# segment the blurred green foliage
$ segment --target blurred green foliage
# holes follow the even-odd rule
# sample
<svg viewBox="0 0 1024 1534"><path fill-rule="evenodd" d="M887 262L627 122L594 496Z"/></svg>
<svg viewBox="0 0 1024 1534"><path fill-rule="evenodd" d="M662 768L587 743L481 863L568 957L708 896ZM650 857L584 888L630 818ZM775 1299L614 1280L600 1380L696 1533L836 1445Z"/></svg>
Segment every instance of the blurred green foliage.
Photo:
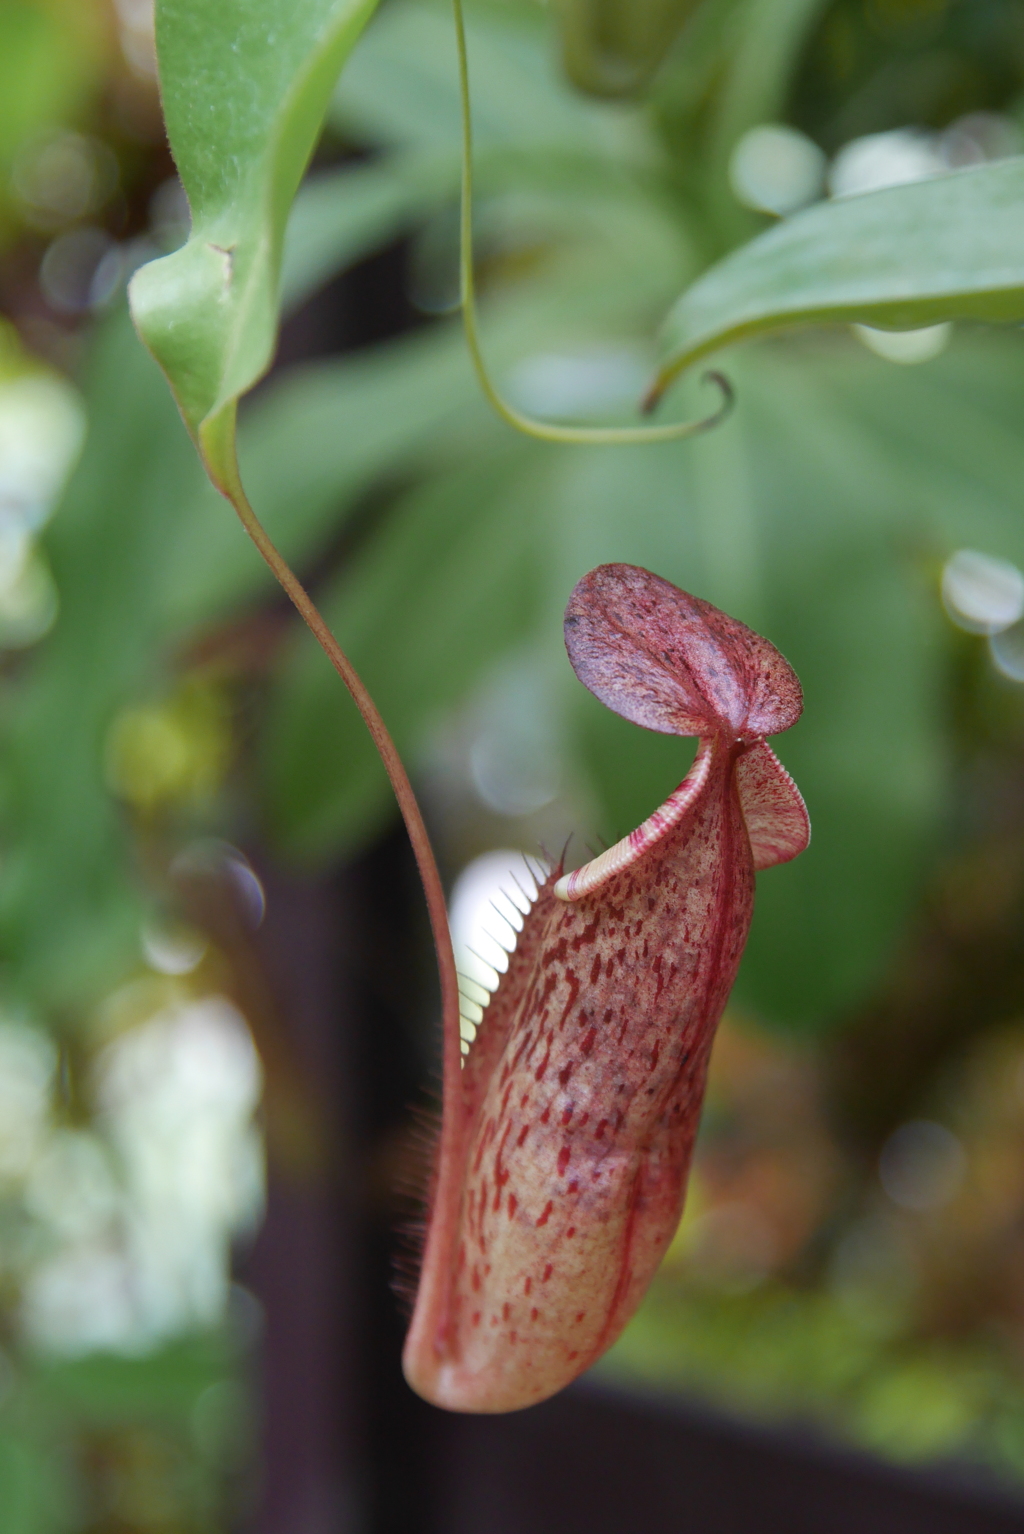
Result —
<svg viewBox="0 0 1024 1534"><path fill-rule="evenodd" d="M892 981L950 860L977 843L993 763L1018 763L1020 698L1012 684L987 676L983 646L954 633L940 608L939 571L963 544L1023 565L1024 345L1019 330L962 325L942 356L907 369L873 356L843 327L744 344L723 359L739 401L724 427L699 441L641 449L560 448L515 438L480 403L455 319L458 110L450 18L433 0L388 0L357 49L333 100L322 165L301 190L285 240L284 295L292 313L344 270L401 241L417 328L384 344L279 370L240 413L242 472L271 537L312 586L432 804L447 871L489 844L534 844L552 819L483 813L466 789L454 815L438 767L481 697L528 673L535 716L551 720L564 793L557 812L586 836L614 839L644 818L686 768L676 743L621 726L576 685L561 648L560 613L576 579L602 560L639 562L734 613L780 645L804 681L806 716L778 746L809 802L815 841L804 858L763 878L737 998L765 1026L826 1054ZM267 572L205 477L160 372L136 340L119 295L81 325L87 444L43 540L61 604L56 627L33 651L4 664L0 705L0 932L6 1004L91 1049L100 1003L140 970L139 924L166 892L169 863L196 834L267 838L278 856L322 868L365 847L394 814L385 779L356 713L313 641L280 611ZM727 251L756 266L768 218L737 201L728 179L731 155L746 130L777 119L804 130L829 154L857 135L913 125L942 130L966 112L999 112L1012 129L1024 87L1024 6L1003 0L702 0L642 98L609 104L575 93L562 77L548 17L532 0L479 0L468 18L478 139L478 236L486 354L503 388L535 409L621 418L654 359L648 339L679 293ZM1020 1445L1021 1388L992 1361L991 1317L975 1312L966 1331L910 1320L901 1334L855 1327L808 1258L751 1295L684 1294L671 1274L627 1339L635 1372L663 1373L736 1401L768 1396L773 1411L812 1411L887 1452L971 1449L980 1429ZM184 1344L163 1359L54 1365L19 1360L25 1379L0 1405L0 1494L26 1531L86 1528L74 1487L103 1481L103 1469L50 1479L39 1465L151 1450L99 1441L111 1423L170 1422L163 1452L187 1481L194 1399L232 1377L220 1358ZM13 239L36 251L39 233L18 225L8 168L37 131L90 126L88 102L103 82L52 6L7 7L0 28L46 40L0 47L0 157ZM863 1135L846 1175L872 1187L874 1156L895 1119L871 1127L852 1110L836 1140ZM918 1068L893 1114L913 1113L948 1056L940 1046ZM175 1525L138 1513L132 1529L219 1527L201 1492ZM183 766L147 775L145 743L171 732ZM886 1074L886 1040L865 1047L865 1079ZM1011 1004L993 1000L977 1028L1009 1022ZM14 283L3 289L26 335L34 331ZM48 81L16 104L30 66ZM133 224L122 245L146 229L145 196ZM683 382L684 407L699 409L699 386Z"/></svg>
<svg viewBox="0 0 1024 1534"><path fill-rule="evenodd" d="M24 214L18 206L16 185L18 161L37 139L63 127L78 126L92 115L110 59L106 22L98 6L77 4L74 0L9 0L0 11L0 57L3 61L3 89L0 95L0 245L10 242Z"/></svg>
<svg viewBox="0 0 1024 1534"><path fill-rule="evenodd" d="M138 1360L98 1354L74 1361L37 1361L20 1371L16 1383L6 1380L0 1432L0 1508L9 1534L65 1534L68 1530L99 1529L218 1534L242 1504L236 1479L246 1462L247 1407L240 1395L238 1356L226 1336L192 1338Z"/></svg>

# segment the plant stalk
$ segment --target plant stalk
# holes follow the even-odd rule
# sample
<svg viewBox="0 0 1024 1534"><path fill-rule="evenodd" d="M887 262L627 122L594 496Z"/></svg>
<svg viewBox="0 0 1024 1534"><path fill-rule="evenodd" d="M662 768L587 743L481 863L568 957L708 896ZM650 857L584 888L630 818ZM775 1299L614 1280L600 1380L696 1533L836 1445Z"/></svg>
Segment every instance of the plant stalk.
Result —
<svg viewBox="0 0 1024 1534"><path fill-rule="evenodd" d="M234 403L200 429L200 447L212 482L232 505L252 542L312 633L349 692L373 740L397 800L417 864L428 912L438 964L443 1023L443 1090L446 1103L459 1100L461 1071L459 987L444 890L422 813L400 755L377 708L354 666L331 632L320 611L264 529L246 495L239 472L235 442L235 410ZM457 1113L444 1113L437 1171L442 1176L456 1149Z"/></svg>

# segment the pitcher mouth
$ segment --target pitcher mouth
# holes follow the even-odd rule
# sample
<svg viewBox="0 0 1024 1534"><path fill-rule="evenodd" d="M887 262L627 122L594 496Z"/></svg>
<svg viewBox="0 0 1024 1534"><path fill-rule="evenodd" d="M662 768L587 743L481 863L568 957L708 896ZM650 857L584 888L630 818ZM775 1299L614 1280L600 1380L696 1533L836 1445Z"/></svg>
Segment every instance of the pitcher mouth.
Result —
<svg viewBox="0 0 1024 1534"><path fill-rule="evenodd" d="M676 827L694 807L708 783L717 742L713 739L700 739L695 759L685 778L661 806L650 815L642 824L596 858L560 878L553 887L554 896L565 902L572 902L594 892L616 875L633 865L666 835Z"/></svg>

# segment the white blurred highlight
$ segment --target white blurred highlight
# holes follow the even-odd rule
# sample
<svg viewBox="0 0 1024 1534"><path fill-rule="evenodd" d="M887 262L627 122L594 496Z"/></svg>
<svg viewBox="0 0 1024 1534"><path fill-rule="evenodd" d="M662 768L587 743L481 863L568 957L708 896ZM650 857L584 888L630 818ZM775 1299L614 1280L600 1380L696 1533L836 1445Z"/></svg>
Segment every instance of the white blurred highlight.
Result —
<svg viewBox="0 0 1024 1534"><path fill-rule="evenodd" d="M790 214L819 197L824 185L826 158L822 150L805 134L784 124L763 124L748 130L737 142L730 158L728 173L733 192L742 204L758 211L781 215Z"/></svg>
<svg viewBox="0 0 1024 1534"><path fill-rule="evenodd" d="M520 409L540 418L555 420L612 411L637 402L649 383L650 362L637 351L627 348L603 348L572 354L539 353L525 358L513 367L506 381L506 390L511 402Z"/></svg>
<svg viewBox="0 0 1024 1534"><path fill-rule="evenodd" d="M56 1054L50 1039L38 1030L11 1022L1 1022L0 1027L0 1184L24 1177L41 1151L47 1132L52 1087L56 1064Z"/></svg>
<svg viewBox="0 0 1024 1534"><path fill-rule="evenodd" d="M57 612L57 596L50 572L36 542L36 535L48 519L84 437L84 415L79 398L71 385L53 375L34 373L0 382L0 647L17 648L34 642L51 627Z"/></svg>
<svg viewBox="0 0 1024 1534"><path fill-rule="evenodd" d="M942 573L941 588L943 603L950 618L959 627L971 633L992 635L1013 625L1024 616L1024 575L1018 567L1008 561L973 550L961 549L946 562Z"/></svg>
<svg viewBox="0 0 1024 1534"><path fill-rule="evenodd" d="M1019 621L989 636L989 647L993 662L998 670L1009 679L1018 682L1024 682L1024 621Z"/></svg>
<svg viewBox="0 0 1024 1534"><path fill-rule="evenodd" d="M486 689L473 709L473 737L468 756L469 777L479 799L490 809L504 816L525 816L542 809L557 797L562 781L559 722L547 669L536 664L532 656L515 656L490 672Z"/></svg>
<svg viewBox="0 0 1024 1534"><path fill-rule="evenodd" d="M95 1130L54 1130L27 1177L26 1206L48 1233L49 1254L26 1274L21 1318L28 1341L46 1351L72 1355L100 1348L140 1353L177 1334L216 1324L223 1316L228 1294L230 1240L256 1223L263 1204L263 1156L253 1116L261 1091L261 1068L244 1020L227 998L209 996L165 1009L110 1043L96 1060L94 1088L99 1112Z"/></svg>
<svg viewBox="0 0 1024 1534"><path fill-rule="evenodd" d="M141 945L144 956L150 967L159 973L175 976L189 974L195 970L207 952L207 941L196 929L182 925L168 926L153 921L144 925L141 935Z"/></svg>
<svg viewBox="0 0 1024 1534"><path fill-rule="evenodd" d="M843 197L914 182L941 173L949 168L941 152L936 136L913 128L902 128L860 137L849 142L835 156L828 173L828 189L833 197Z"/></svg>
<svg viewBox="0 0 1024 1534"><path fill-rule="evenodd" d="M71 385L54 375L28 374L0 384L0 524L11 522L34 532L44 523L83 442L85 426L84 411L78 394Z"/></svg>
<svg viewBox="0 0 1024 1534"><path fill-rule="evenodd" d="M913 365L926 362L941 354L948 346L953 330L952 323L943 322L911 330L888 331L857 323L850 327L861 342L870 350L886 360L904 365Z"/></svg>

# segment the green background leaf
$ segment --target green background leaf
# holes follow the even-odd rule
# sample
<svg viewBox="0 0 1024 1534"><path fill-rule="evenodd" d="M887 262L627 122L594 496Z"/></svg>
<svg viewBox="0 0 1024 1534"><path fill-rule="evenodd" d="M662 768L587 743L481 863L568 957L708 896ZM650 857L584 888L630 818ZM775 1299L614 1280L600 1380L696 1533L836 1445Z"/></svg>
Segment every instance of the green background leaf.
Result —
<svg viewBox="0 0 1024 1534"><path fill-rule="evenodd" d="M771 329L836 321L857 321L885 328L912 328L950 319L1024 320L1024 158L1015 158L905 185L824 202L790 218L731 254L699 278L680 298L665 323L657 392L684 368L721 347Z"/></svg>
<svg viewBox="0 0 1024 1534"><path fill-rule="evenodd" d="M229 0L214 6L198 6L188 0L161 0L157 8L157 34L163 102L170 142L192 211L192 233L183 248L141 269L130 284L133 313L139 331L165 371L191 432L231 405L269 366L277 325L277 290L284 229L291 203L315 143L337 75L375 5L375 0Z"/></svg>

